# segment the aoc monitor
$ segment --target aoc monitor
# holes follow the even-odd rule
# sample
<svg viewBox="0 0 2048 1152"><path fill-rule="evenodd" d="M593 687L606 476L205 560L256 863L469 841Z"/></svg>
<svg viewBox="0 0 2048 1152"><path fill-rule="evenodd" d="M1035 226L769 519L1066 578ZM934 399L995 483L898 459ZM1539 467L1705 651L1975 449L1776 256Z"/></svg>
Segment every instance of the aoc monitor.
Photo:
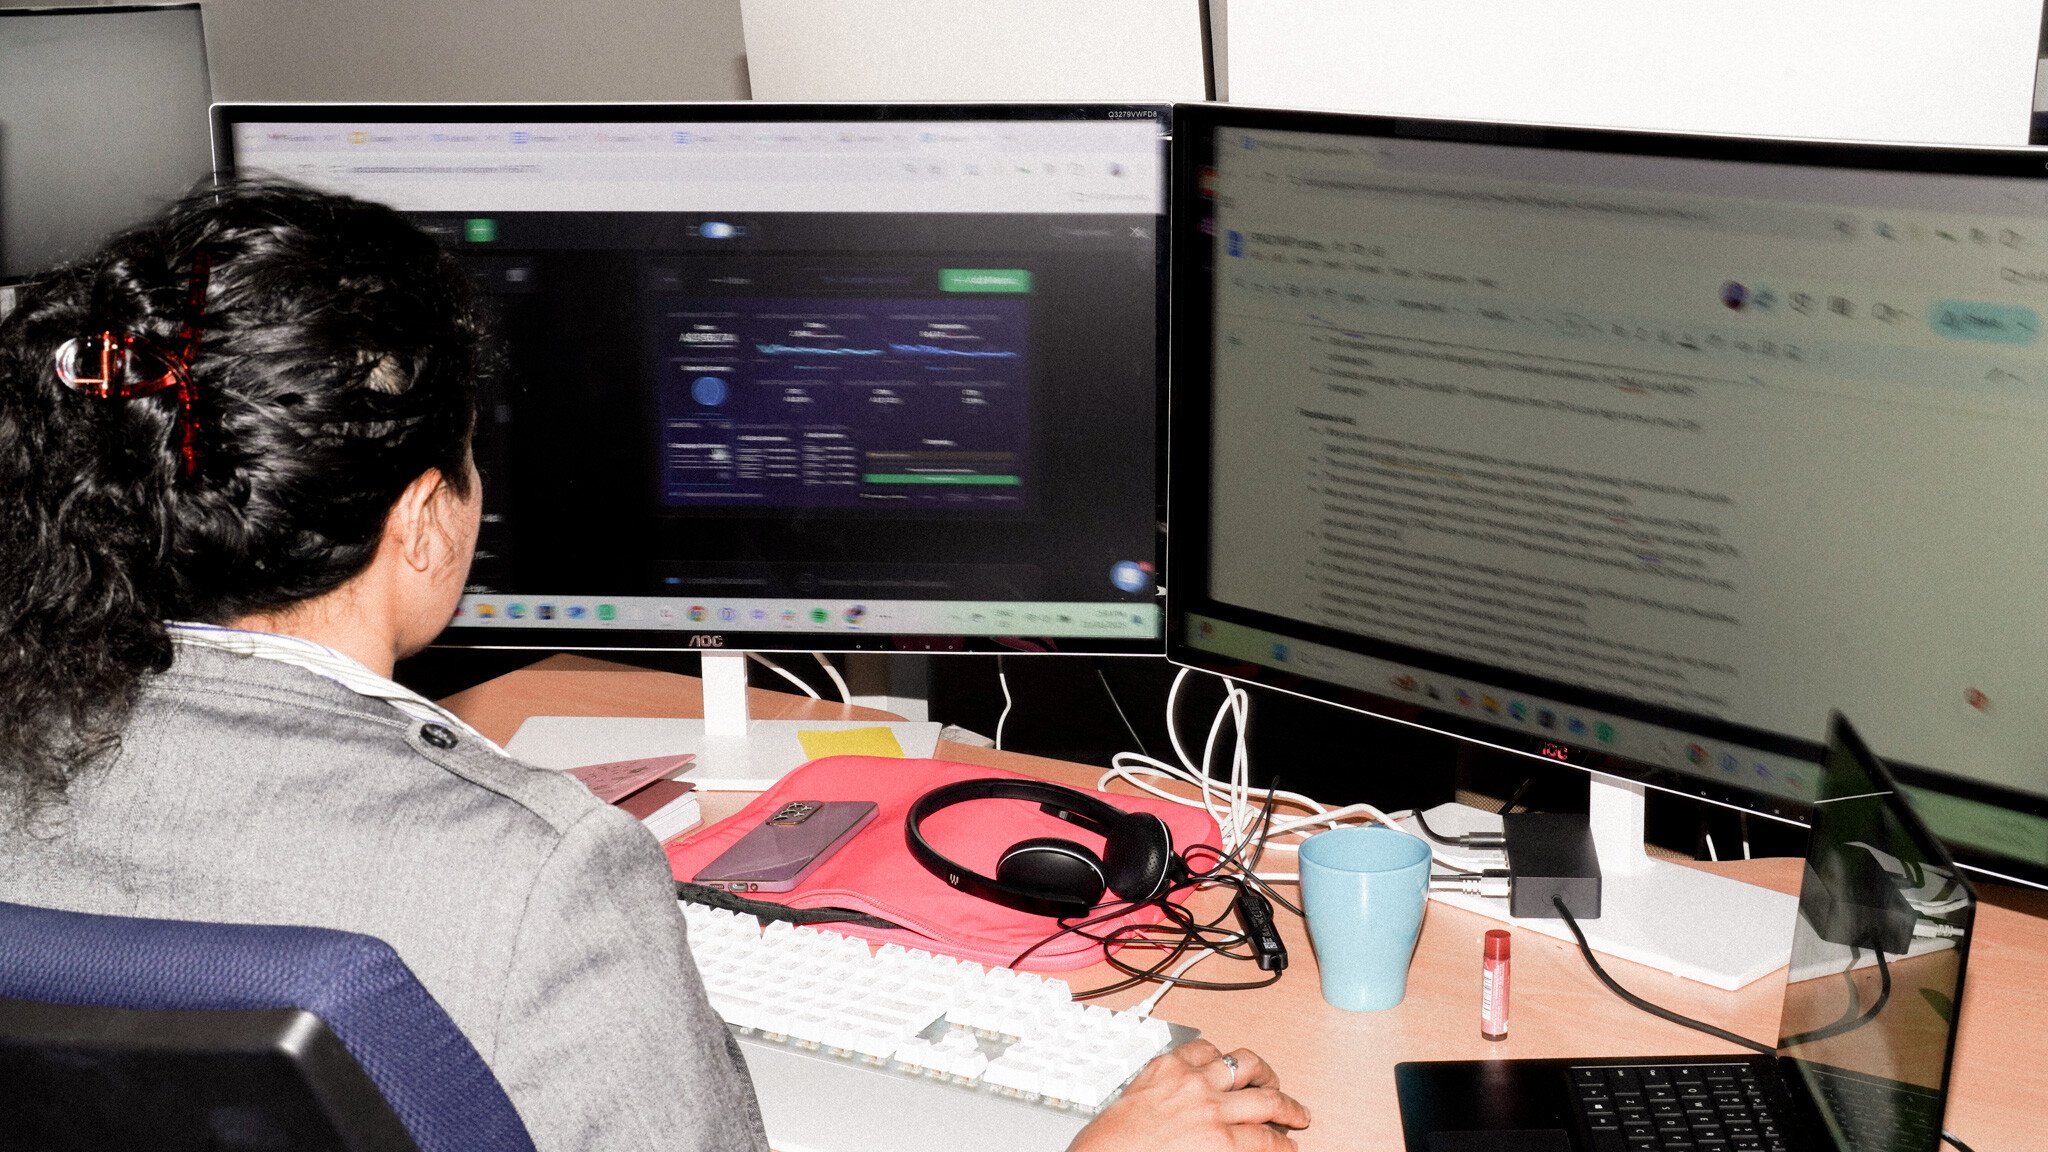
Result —
<svg viewBox="0 0 2048 1152"><path fill-rule="evenodd" d="M90 251L109 234L149 216L205 178L209 170L207 113L211 95L200 4L0 9L0 192L0 284L21 279Z"/></svg>
<svg viewBox="0 0 2048 1152"><path fill-rule="evenodd" d="M1639 825L1644 785L1798 822L1811 810L1829 712L1849 712L1959 860L1989 876L2048 882L2048 510L2048 371L2039 330L2048 301L2048 173L2041 152L1804 143L1327 115L1213 106L1178 111L1169 655L1176 660L1521 753L1594 769L1596 839L1609 795Z"/></svg>
<svg viewBox="0 0 2048 1152"><path fill-rule="evenodd" d="M245 105L214 108L216 160L225 172L286 178L391 204L438 237L475 273L507 358L484 403L475 449L485 481L485 521L469 588L443 644L515 648L673 648L726 650L1159 652L1166 251L1164 233L1169 109L1162 105Z"/></svg>

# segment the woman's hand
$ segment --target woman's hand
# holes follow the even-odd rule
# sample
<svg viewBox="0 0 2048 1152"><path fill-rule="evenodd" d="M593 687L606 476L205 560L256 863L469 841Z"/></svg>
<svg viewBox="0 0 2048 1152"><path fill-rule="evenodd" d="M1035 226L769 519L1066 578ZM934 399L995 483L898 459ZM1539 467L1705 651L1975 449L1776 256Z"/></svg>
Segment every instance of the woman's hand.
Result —
<svg viewBox="0 0 2048 1152"><path fill-rule="evenodd" d="M1310 1123L1308 1111L1297 1101L1278 1090L1276 1075L1264 1059L1247 1049L1236 1049L1226 1059L1210 1041L1196 1039L1154 1059L1134 1077L1121 1096L1076 1137L1068 1152L1135 1152L1171 1149L1175 1152L1278 1152L1296 1145L1280 1128L1301 1129Z"/></svg>

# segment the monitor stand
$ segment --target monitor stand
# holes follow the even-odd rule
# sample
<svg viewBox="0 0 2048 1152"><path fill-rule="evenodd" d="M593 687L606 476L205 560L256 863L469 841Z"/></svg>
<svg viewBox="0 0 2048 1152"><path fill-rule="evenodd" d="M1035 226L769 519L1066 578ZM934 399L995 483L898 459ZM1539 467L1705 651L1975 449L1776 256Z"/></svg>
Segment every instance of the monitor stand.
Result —
<svg viewBox="0 0 2048 1152"><path fill-rule="evenodd" d="M814 758L804 747L802 736L856 730L885 729L904 757L927 758L936 754L939 723L874 720L769 720L749 718L746 657L739 653L704 654L702 668L704 719L568 716L531 716L506 746L512 756L540 767L563 769L588 764L694 752L697 762L679 777L705 790L766 791L794 768Z"/></svg>
<svg viewBox="0 0 2048 1152"><path fill-rule="evenodd" d="M1591 778L1589 811L1592 833L1602 872L1601 917L1579 922L1594 950L1724 989L1738 989L1788 964L1796 914L1796 897L1686 866L1652 859L1644 850L1644 786L1596 773ZM1437 890L1431 898L1572 943L1572 936L1562 919L1509 917L1507 900ZM1444 836L1500 829L1499 815L1460 804L1446 804L1425 813L1433 830ZM1449 855L1463 865L1500 867L1498 854L1487 864L1484 852L1453 848Z"/></svg>

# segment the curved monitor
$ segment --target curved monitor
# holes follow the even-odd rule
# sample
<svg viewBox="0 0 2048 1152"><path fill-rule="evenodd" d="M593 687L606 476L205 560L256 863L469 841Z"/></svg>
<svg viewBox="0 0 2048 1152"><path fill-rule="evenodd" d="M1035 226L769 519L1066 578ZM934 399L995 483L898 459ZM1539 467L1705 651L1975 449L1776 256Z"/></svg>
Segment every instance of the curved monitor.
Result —
<svg viewBox="0 0 2048 1152"><path fill-rule="evenodd" d="M1159 652L1167 108L1163 106L690 104L469 106L218 105L214 142L223 170L278 175L392 204L437 235L472 269L495 315L508 362L477 431L486 518L468 593L442 644L500 647Z"/></svg>
<svg viewBox="0 0 2048 1152"><path fill-rule="evenodd" d="M1170 657L1463 737L1796 821L1814 800L1815 765L1830 710L1853 715L1963 861L2004 876L2048 881L2048 510L2048 372L2039 327L2048 303L2048 176L2041 153L1748 141L1203 107L1182 110L1177 135Z"/></svg>

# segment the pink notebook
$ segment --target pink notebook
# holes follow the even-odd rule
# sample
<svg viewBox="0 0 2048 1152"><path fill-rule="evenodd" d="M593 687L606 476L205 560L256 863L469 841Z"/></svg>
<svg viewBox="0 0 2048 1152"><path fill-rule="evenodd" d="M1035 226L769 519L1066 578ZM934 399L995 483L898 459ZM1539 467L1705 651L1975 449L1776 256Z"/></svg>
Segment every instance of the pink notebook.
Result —
<svg viewBox="0 0 2048 1152"><path fill-rule="evenodd" d="M584 783L599 799L614 804L657 780L670 776L695 762L693 753L594 764L568 769L568 773Z"/></svg>

